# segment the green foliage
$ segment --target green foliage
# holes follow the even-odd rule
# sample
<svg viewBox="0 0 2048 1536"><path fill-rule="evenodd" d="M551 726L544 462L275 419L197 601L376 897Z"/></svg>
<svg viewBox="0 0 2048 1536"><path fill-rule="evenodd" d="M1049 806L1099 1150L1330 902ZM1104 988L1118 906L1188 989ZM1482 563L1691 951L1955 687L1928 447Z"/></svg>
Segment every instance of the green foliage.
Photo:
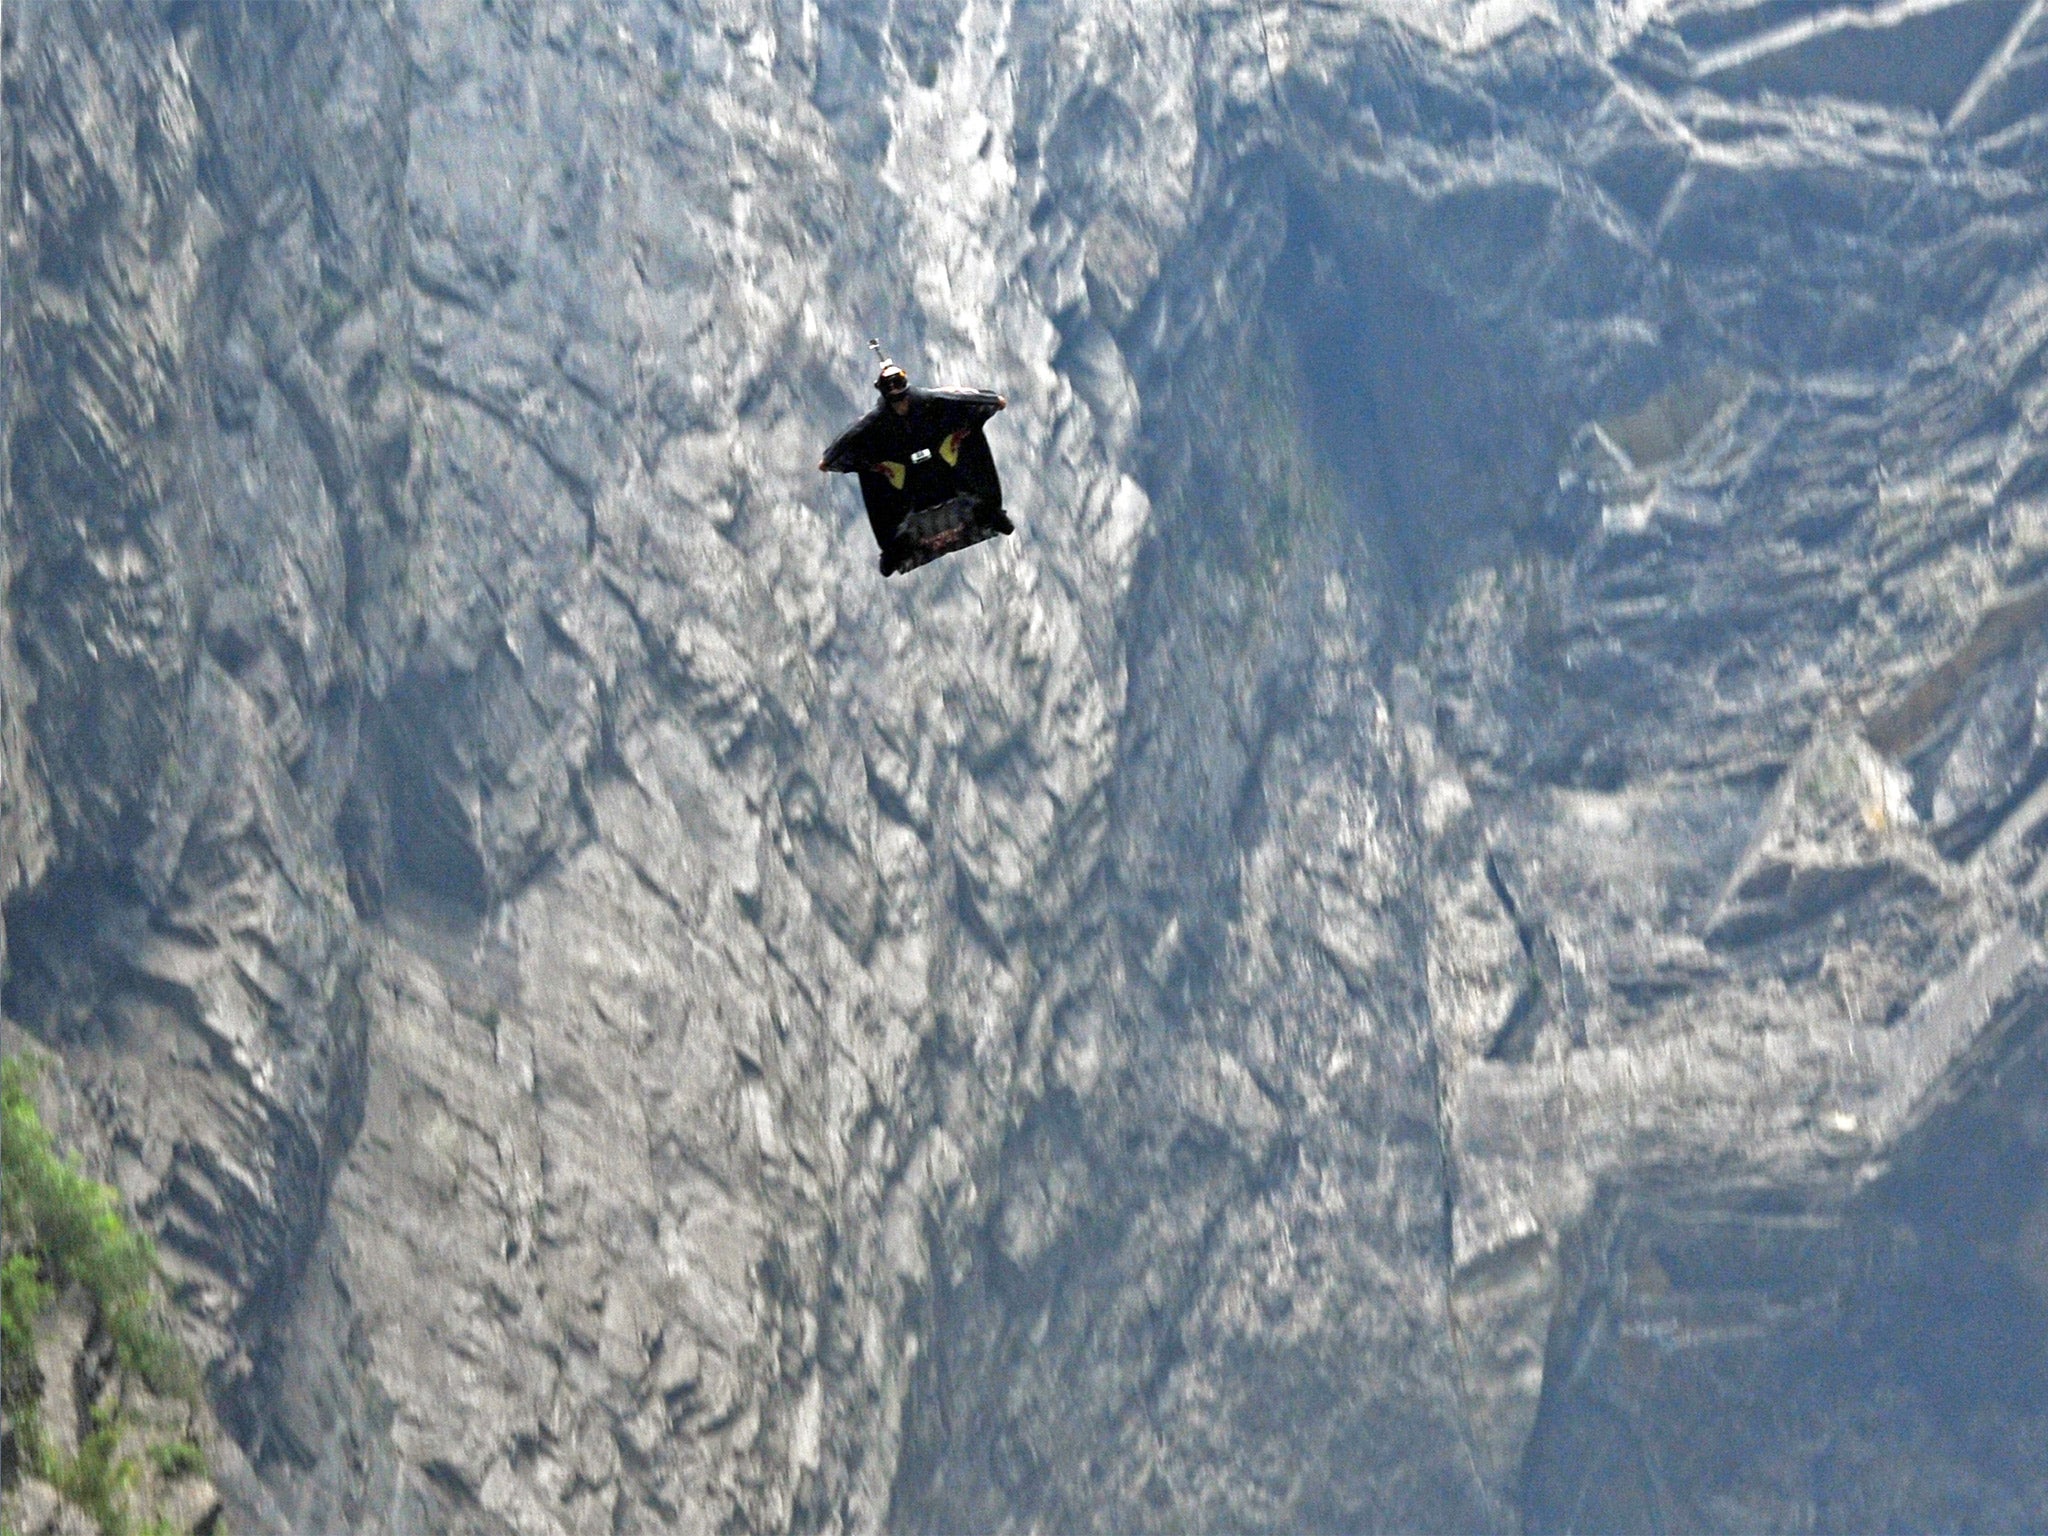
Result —
<svg viewBox="0 0 2048 1536"><path fill-rule="evenodd" d="M181 1348L153 1322L151 1282L157 1271L153 1244L124 1219L114 1190L89 1178L58 1154L27 1090L29 1065L17 1057L0 1061L0 1208L11 1253L5 1266L7 1342L10 1356L54 1291L74 1281L91 1296L123 1368L142 1378L154 1391L190 1398L197 1393L196 1377Z"/></svg>
<svg viewBox="0 0 2048 1536"><path fill-rule="evenodd" d="M148 1452L151 1463L162 1478L173 1480L202 1475L207 1471L206 1456L198 1446L187 1440L179 1440L152 1446Z"/></svg>
<svg viewBox="0 0 2048 1536"><path fill-rule="evenodd" d="M118 1455L121 1438L128 1421L120 1411L102 1407L94 1412L95 1427L72 1457L63 1457L39 1446L33 1449L33 1464L41 1477L93 1519L103 1536L179 1536L179 1529L165 1516L154 1516L137 1526L132 1513L133 1494L143 1472L136 1458ZM147 1460L166 1481L206 1474L205 1454L194 1444L183 1439L148 1447Z"/></svg>
<svg viewBox="0 0 2048 1536"><path fill-rule="evenodd" d="M42 1281L40 1262L34 1253L23 1252L8 1256L0 1266L0 1397L10 1414L19 1415L33 1409L40 1389L34 1351L33 1324L51 1301L51 1288Z"/></svg>
<svg viewBox="0 0 2048 1536"><path fill-rule="evenodd" d="M43 1459L44 1476L67 1499L81 1508L95 1521L104 1536L130 1536L129 1494L140 1475L134 1459L117 1456L121 1427L119 1415L96 1410L96 1427L82 1442L76 1455L69 1459L47 1454Z"/></svg>
<svg viewBox="0 0 2048 1536"><path fill-rule="evenodd" d="M1229 410L1236 430L1222 448L1220 465L1230 497L1242 508L1241 541L1231 554L1245 563L1253 586L1270 600L1282 588L1284 574L1300 552L1326 536L1339 518L1342 498L1329 469L1303 431L1304 410L1295 373L1283 359L1294 357L1294 346L1283 336L1275 336L1230 360Z"/></svg>
<svg viewBox="0 0 2048 1536"><path fill-rule="evenodd" d="M197 1376L182 1348L153 1320L153 1282L158 1271L152 1243L123 1217L116 1191L87 1177L58 1153L27 1089L35 1064L20 1058L0 1058L0 1222L4 1222L5 1257L0 1262L0 1333L4 1333L0 1383L23 1461L92 1519L105 1536L170 1536L171 1526L160 1518L137 1527L131 1511L132 1493L144 1474L138 1459L118 1454L126 1419L110 1405L94 1410L94 1428L70 1457L45 1445L38 1418L41 1383L35 1362L34 1326L60 1290L74 1282L89 1295L123 1370L143 1380L154 1392L195 1400ZM148 1461L166 1481L205 1474L206 1460L198 1446L182 1439L148 1448Z"/></svg>
<svg viewBox="0 0 2048 1536"><path fill-rule="evenodd" d="M318 318L318 327L323 333L330 332L359 306L360 301L347 277L323 261L321 265L321 283L311 294L312 306Z"/></svg>

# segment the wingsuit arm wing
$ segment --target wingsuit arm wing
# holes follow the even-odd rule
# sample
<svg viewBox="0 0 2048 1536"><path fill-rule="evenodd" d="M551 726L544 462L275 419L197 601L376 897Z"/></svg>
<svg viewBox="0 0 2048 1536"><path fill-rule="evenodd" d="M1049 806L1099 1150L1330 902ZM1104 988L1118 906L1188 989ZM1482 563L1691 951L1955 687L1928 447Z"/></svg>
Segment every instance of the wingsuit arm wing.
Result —
<svg viewBox="0 0 2048 1536"><path fill-rule="evenodd" d="M929 390L924 395L934 423L944 432L968 430L981 425L1006 406L1005 398L991 391L971 390Z"/></svg>
<svg viewBox="0 0 2048 1536"><path fill-rule="evenodd" d="M826 449L820 461L820 469L830 472L855 472L871 469L878 460L879 452L875 442L880 413L872 412L848 428Z"/></svg>

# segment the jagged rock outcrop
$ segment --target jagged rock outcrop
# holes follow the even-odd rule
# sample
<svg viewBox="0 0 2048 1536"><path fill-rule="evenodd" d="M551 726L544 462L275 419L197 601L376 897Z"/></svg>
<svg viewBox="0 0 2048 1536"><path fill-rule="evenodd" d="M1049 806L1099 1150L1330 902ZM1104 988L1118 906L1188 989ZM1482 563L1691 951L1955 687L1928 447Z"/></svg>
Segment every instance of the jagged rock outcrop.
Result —
<svg viewBox="0 0 2048 1536"><path fill-rule="evenodd" d="M1198 7L1105 0L826 6L418 0L341 8L52 5L6 15L8 492L0 666L0 852L8 1017L63 1057L87 1151L160 1235L222 1418L251 1464L223 1485L249 1524L303 1530L1716 1528L2023 1525L2038 1506L2043 1340L2041 1054L2048 289L2048 22L2037 0L1878 8ZM1020 534L883 584L854 499L808 467L861 397L860 342L880 330L918 377L1005 389L995 435Z"/></svg>

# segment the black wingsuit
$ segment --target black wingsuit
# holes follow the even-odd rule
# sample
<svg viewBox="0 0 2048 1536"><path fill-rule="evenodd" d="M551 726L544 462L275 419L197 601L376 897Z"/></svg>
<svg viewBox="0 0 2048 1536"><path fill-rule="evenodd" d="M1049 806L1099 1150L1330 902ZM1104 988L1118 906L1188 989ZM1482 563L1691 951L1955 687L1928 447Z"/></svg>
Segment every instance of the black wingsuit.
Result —
<svg viewBox="0 0 2048 1536"><path fill-rule="evenodd" d="M999 476L981 428L1004 404L993 392L914 389L908 390L909 411L899 416L886 401L843 432L825 452L820 468L857 474L872 530L886 560L923 526L964 525L990 531L1008 531Z"/></svg>

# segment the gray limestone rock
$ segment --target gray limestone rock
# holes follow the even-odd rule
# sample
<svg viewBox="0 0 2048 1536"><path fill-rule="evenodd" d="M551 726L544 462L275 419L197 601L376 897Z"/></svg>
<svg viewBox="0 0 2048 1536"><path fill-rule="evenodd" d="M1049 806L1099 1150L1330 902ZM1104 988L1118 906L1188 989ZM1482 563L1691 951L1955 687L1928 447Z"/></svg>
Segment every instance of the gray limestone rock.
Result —
<svg viewBox="0 0 2048 1536"><path fill-rule="evenodd" d="M63 1058L68 1140L154 1230L227 1436L218 1482L238 1528L319 1532L2022 1528L2044 1501L2043 1074L2048 522L2048 16L2036 0L1879 7L1457 5L495 0L245 7L54 0L5 12L5 516L0 518L0 949L6 1018ZM809 466L864 396L861 342L879 331L920 382L1001 388L992 437L1019 532L882 585L856 501Z"/></svg>

